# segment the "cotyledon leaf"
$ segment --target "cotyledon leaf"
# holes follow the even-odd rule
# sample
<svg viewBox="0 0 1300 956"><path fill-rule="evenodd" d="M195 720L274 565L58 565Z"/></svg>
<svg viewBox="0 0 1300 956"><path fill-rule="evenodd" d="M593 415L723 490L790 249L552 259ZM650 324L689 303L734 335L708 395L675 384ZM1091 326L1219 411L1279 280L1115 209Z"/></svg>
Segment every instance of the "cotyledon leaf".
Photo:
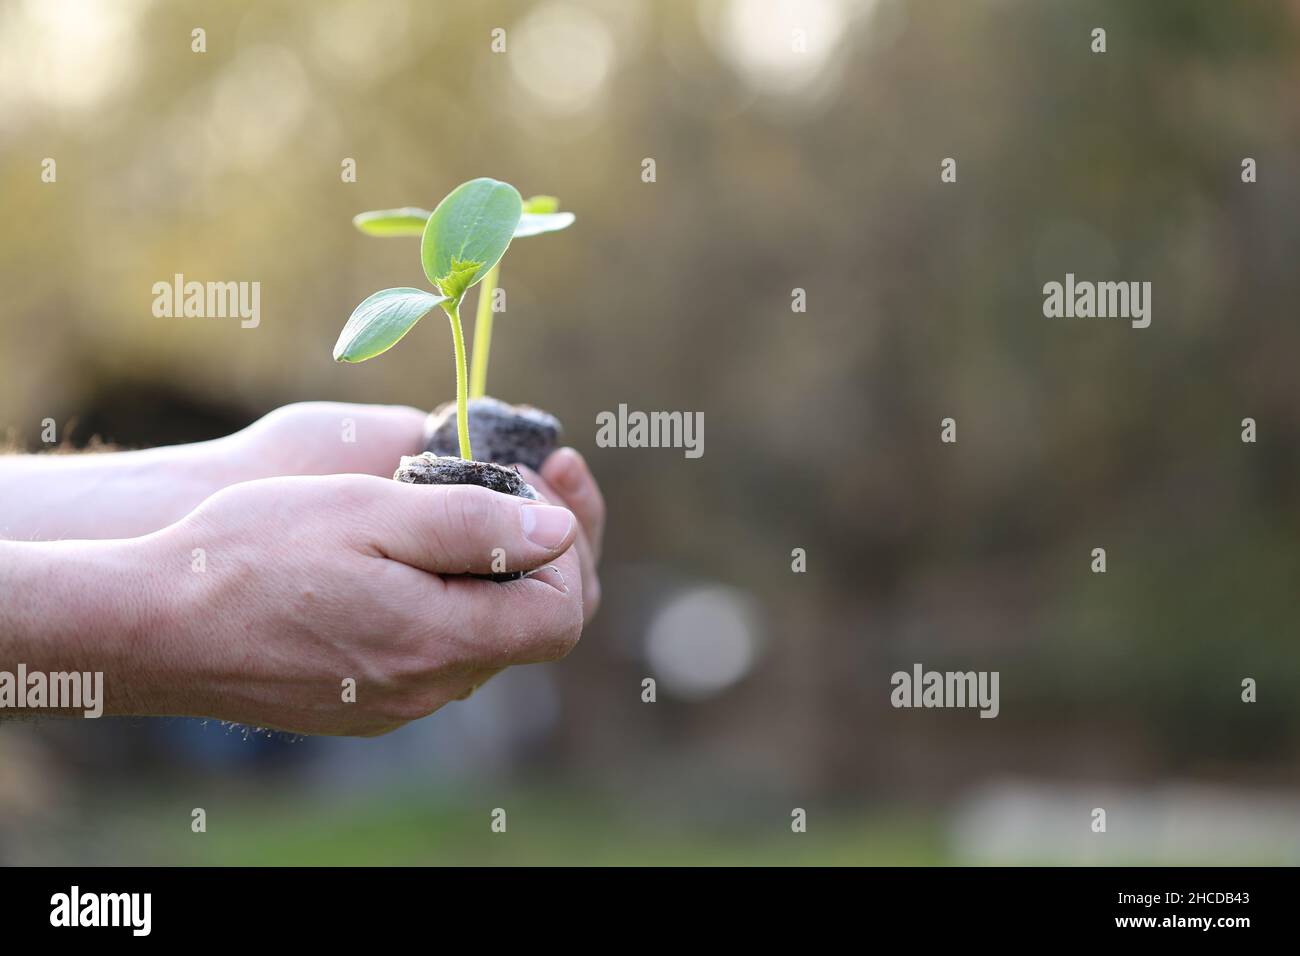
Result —
<svg viewBox="0 0 1300 956"><path fill-rule="evenodd" d="M405 208L363 212L353 218L353 222L357 229L369 235L380 236L421 236L431 212L417 207L403 207Z"/></svg>
<svg viewBox="0 0 1300 956"><path fill-rule="evenodd" d="M333 355L335 362L358 363L374 357L386 351L394 345L424 316L445 300L445 296L413 288L391 288L374 293L357 306L342 331L334 348Z"/></svg>
<svg viewBox="0 0 1300 956"><path fill-rule="evenodd" d="M479 178L458 186L439 203L426 224L421 243L421 258L427 278L448 298L457 301L501 259L509 245L522 214L522 200L514 186L489 178Z"/></svg>
<svg viewBox="0 0 1300 956"><path fill-rule="evenodd" d="M549 232L558 231L566 228L574 222L576 217L572 212L558 212L544 214L526 213L522 215L514 233L514 238L527 237Z"/></svg>
<svg viewBox="0 0 1300 956"><path fill-rule="evenodd" d="M522 205L524 214L548 214L557 212L559 208L559 201L557 197L544 195L537 195L524 200Z"/></svg>
<svg viewBox="0 0 1300 956"><path fill-rule="evenodd" d="M407 237L422 236L427 221L432 213L418 207L406 207L399 209L370 211L356 215L352 221L360 231L369 235L388 237ZM558 199L548 196L536 196L523 201L523 212L512 238L527 237L565 229L575 221L575 215L570 212L558 212Z"/></svg>

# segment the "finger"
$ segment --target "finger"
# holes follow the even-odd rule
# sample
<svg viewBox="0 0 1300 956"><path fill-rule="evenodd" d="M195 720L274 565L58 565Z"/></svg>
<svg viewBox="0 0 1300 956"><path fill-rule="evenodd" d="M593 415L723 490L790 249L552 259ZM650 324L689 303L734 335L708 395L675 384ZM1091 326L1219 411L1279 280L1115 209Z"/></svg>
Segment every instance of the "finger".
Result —
<svg viewBox="0 0 1300 956"><path fill-rule="evenodd" d="M524 478L538 493L543 501L560 506L565 506L563 496L559 494L553 486L535 471L522 463L514 466ZM579 519L578 526L577 543L590 553L590 541L587 530Z"/></svg>
<svg viewBox="0 0 1300 956"><path fill-rule="evenodd" d="M305 475L351 473L390 477L400 456L417 454L422 450L425 412L408 406L323 402L301 402L277 408L250 427L250 433L257 435L264 446L262 457L280 461L295 474Z"/></svg>
<svg viewBox="0 0 1300 956"><path fill-rule="evenodd" d="M414 455L423 450L423 435L426 412L409 406L332 403L330 418L338 423L333 437L338 443L335 458L329 462L327 470L339 472L348 471L391 478L397 462L403 455Z"/></svg>
<svg viewBox="0 0 1300 956"><path fill-rule="evenodd" d="M591 546L593 561L598 562L601 554L606 514L605 503L601 492L582 455L570 446L552 453L544 462L541 471L541 477L559 493L561 502L572 510L586 531L588 540Z"/></svg>
<svg viewBox="0 0 1300 956"><path fill-rule="evenodd" d="M578 641L584 620L578 550L571 548L553 562L521 579L500 583L473 577L442 578L444 598L438 605L439 631L445 635L449 627L464 638L465 646L456 652L473 660L477 669L500 668L511 665L554 661L566 655Z"/></svg>
<svg viewBox="0 0 1300 956"><path fill-rule="evenodd" d="M559 505L564 505L563 497L555 490L553 486L534 471L524 464L515 466L528 483L537 491L544 501ZM578 533L576 543L583 557L583 567L585 572L588 562L594 567L595 562L588 532L579 520L578 527Z"/></svg>
<svg viewBox="0 0 1300 956"><path fill-rule="evenodd" d="M599 607L601 592L596 565L596 557L587 533L580 523L576 550L579 554L582 579L582 590L585 616L589 620L594 616ZM546 500L554 502L563 501L551 485L526 466L520 465L519 470L524 476Z"/></svg>
<svg viewBox="0 0 1300 956"><path fill-rule="evenodd" d="M366 543L383 556L435 574L491 573L530 570L553 561L573 544L578 530L574 515L565 508L512 496L469 485L423 485L375 480L373 491L362 504Z"/></svg>

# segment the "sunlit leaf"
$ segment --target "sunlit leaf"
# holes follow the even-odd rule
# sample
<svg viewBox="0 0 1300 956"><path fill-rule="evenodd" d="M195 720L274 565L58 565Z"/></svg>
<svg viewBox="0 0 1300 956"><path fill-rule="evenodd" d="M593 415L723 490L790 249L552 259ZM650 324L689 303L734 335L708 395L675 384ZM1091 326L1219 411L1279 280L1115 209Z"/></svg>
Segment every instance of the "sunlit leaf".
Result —
<svg viewBox="0 0 1300 956"><path fill-rule="evenodd" d="M407 207L400 209L373 211L360 214L352 220L359 230L369 235L390 237L399 236L421 236L431 212L415 207ZM561 230L573 224L575 217L572 212L558 212L559 199L548 196L535 196L523 201L522 206L523 212L512 238L526 237Z"/></svg>
<svg viewBox="0 0 1300 956"><path fill-rule="evenodd" d="M364 212L354 217L353 222L357 229L369 235L390 237L395 236L421 236L431 212L417 207L405 207L400 209L383 210Z"/></svg>
<svg viewBox="0 0 1300 956"><path fill-rule="evenodd" d="M537 195L524 200L522 205L524 214L545 214L554 213L559 210L559 199L553 196Z"/></svg>
<svg viewBox="0 0 1300 956"><path fill-rule="evenodd" d="M425 315L445 300L444 296L413 288L391 288L374 293L357 306L342 331L333 351L335 361L351 363L361 362L383 353L394 345Z"/></svg>
<svg viewBox="0 0 1300 956"><path fill-rule="evenodd" d="M499 261L509 246L522 213L522 200L514 186L489 178L480 178L462 184L445 197L429 218L424 231L421 246L421 257L426 275L446 297L457 300ZM468 263L475 265L472 271L467 270Z"/></svg>
<svg viewBox="0 0 1300 956"><path fill-rule="evenodd" d="M565 229L575 221L575 215L570 212L555 212L557 213L541 214L526 213L522 215L514 233L515 238L526 237Z"/></svg>

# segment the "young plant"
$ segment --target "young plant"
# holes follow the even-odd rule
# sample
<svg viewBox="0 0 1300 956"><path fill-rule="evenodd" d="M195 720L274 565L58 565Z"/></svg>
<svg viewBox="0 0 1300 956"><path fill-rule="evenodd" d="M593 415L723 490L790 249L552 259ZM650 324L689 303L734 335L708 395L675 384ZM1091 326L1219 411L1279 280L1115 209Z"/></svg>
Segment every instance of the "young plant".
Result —
<svg viewBox="0 0 1300 956"><path fill-rule="evenodd" d="M490 353L493 318L492 301L499 282L500 265L492 266L481 282L477 305L470 377L468 389L470 398L480 398L485 395L487 370ZM422 235L431 213L418 207L366 212L354 217L354 225L363 233L382 237ZM550 196L535 196L522 201L522 213L512 238L521 238L565 229L575 221L574 213L558 211L559 200Z"/></svg>
<svg viewBox="0 0 1300 956"><path fill-rule="evenodd" d="M358 363L382 354L403 338L418 321L439 305L451 323L455 361L459 451L463 460L473 460L468 427L468 371L460 309L464 294L493 270L509 246L524 211L521 197L514 187L487 177L466 182L450 192L422 222L421 260L426 276L438 293L411 288L385 289L370 296L353 311L334 348L333 357L338 362ZM402 216L388 221L408 230L422 210L401 210ZM382 231L376 234L399 235L411 232Z"/></svg>

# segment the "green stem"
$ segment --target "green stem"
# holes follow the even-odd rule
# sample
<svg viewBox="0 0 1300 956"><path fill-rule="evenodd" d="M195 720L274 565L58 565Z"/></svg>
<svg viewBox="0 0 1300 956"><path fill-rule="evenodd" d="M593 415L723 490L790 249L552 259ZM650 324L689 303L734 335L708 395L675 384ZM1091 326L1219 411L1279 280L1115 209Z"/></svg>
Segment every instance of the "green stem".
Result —
<svg viewBox="0 0 1300 956"><path fill-rule="evenodd" d="M480 283L480 289L476 312L476 321L473 345L472 366L469 389L470 398L480 398L485 395L487 370L490 351L493 317L492 300L498 284L500 263L492 267Z"/></svg>
<svg viewBox="0 0 1300 956"><path fill-rule="evenodd" d="M464 338L459 312L460 300L449 303L444 302L443 307L449 318L452 328L455 358L457 395L457 423L460 454L463 460L473 460L470 442L468 422L467 365Z"/></svg>

